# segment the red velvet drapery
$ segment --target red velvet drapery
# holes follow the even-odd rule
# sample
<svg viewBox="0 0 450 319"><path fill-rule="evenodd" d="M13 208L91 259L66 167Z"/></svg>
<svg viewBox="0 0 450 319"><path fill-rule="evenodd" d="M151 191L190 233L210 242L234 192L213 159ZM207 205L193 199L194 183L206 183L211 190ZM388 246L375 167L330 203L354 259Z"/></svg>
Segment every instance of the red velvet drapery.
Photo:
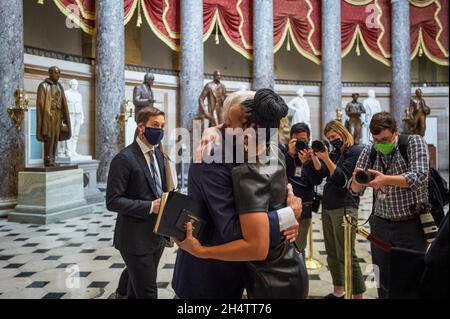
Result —
<svg viewBox="0 0 450 319"><path fill-rule="evenodd" d="M342 57L355 48L357 55L363 47L374 59L390 66L391 48L391 33L390 0L341 0L341 11ZM274 53L285 45L289 51L293 46L302 55L316 63L321 62L321 0L275 0L274 5ZM435 63L448 65L448 41L449 33L448 0L410 0L411 58L424 54ZM229 45L248 59L252 59L252 32L253 28L252 13L253 0L204 0L203 12L204 20L204 41L213 34L217 43L219 30ZM155 34L173 50L180 50L180 0L124 0L125 15L123 23L127 24L137 11L138 17L138 26L142 25L143 16ZM95 33L95 0L53 0L60 10L74 21L86 32L91 34Z"/></svg>

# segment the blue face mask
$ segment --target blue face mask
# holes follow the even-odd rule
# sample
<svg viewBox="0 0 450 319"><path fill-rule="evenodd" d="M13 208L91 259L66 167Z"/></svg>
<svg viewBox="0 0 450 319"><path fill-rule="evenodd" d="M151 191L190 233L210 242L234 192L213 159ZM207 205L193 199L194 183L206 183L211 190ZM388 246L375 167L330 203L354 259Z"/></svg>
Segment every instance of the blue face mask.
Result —
<svg viewBox="0 0 450 319"><path fill-rule="evenodd" d="M343 143L341 139L336 139L332 141L330 141L330 144L336 149L340 149L342 147Z"/></svg>
<svg viewBox="0 0 450 319"><path fill-rule="evenodd" d="M164 130L161 128L156 128L146 127L144 133L144 135L150 145L156 145L160 144L160 143L163 138L164 134Z"/></svg>

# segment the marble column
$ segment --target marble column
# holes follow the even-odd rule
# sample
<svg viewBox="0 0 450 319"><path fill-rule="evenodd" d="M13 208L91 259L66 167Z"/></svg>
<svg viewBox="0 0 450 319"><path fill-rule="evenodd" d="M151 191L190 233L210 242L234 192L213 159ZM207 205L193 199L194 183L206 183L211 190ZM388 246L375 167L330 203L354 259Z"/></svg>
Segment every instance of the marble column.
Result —
<svg viewBox="0 0 450 319"><path fill-rule="evenodd" d="M125 98L124 63L124 9L123 0L96 0L96 65L95 69L96 83L96 104L95 151L96 159L100 161L98 172L98 180L101 184L106 182L110 164L112 159L120 150L123 146L124 142L124 130L115 120L116 115L120 113L121 105Z"/></svg>
<svg viewBox="0 0 450 319"><path fill-rule="evenodd" d="M341 62L341 1L337 0L322 1L322 75L321 102L322 128L331 120L336 119L336 109L341 108L342 102Z"/></svg>
<svg viewBox="0 0 450 319"><path fill-rule="evenodd" d="M191 0L189 1L181 1L181 61L180 84L180 123L182 127L192 131L193 127L193 121L198 114L198 100L203 88L204 70L204 63L203 59L204 55L203 40L203 0Z"/></svg>
<svg viewBox="0 0 450 319"><path fill-rule="evenodd" d="M253 87L255 91L262 88L274 88L274 55L273 32L273 0L254 0L253 5L253 44L254 48L253 53Z"/></svg>
<svg viewBox="0 0 450 319"><path fill-rule="evenodd" d="M0 187L0 215L4 215L13 208L17 200L18 172L23 170L25 162L24 155L25 150L24 145L24 124L19 132L16 129L7 112L7 108L15 105L14 93L19 87L24 88L24 53L23 30L23 0L9 0L7 1L1 1L0 12L0 120L0 174L1 178Z"/></svg>
<svg viewBox="0 0 450 319"><path fill-rule="evenodd" d="M410 51L410 25L409 0L391 0L391 20L392 30L391 34L392 40L392 75L391 98L391 111L395 118L399 128L402 128L402 121L404 113L404 110L409 104L411 96L411 74Z"/></svg>

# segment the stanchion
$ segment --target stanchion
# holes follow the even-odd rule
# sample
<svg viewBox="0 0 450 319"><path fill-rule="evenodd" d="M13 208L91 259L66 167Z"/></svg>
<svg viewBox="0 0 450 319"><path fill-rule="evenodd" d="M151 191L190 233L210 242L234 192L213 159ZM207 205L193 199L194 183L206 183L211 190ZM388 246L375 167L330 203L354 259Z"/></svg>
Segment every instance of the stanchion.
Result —
<svg viewBox="0 0 450 319"><path fill-rule="evenodd" d="M310 225L308 232L308 257L307 257L305 262L307 269L315 270L316 269L320 269L322 266L322 264L317 260L313 258L313 249L312 230L312 219Z"/></svg>
<svg viewBox="0 0 450 319"><path fill-rule="evenodd" d="M344 284L345 294L345 299L352 299L352 259L352 225L348 222L347 218L352 218L348 215L343 216L344 236L344 276L345 280Z"/></svg>

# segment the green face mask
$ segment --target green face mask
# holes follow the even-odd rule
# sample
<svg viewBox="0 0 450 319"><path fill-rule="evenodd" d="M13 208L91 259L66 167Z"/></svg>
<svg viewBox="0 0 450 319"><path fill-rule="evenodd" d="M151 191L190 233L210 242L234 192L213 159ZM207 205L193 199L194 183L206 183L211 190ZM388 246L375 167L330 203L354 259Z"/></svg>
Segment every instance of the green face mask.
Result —
<svg viewBox="0 0 450 319"><path fill-rule="evenodd" d="M388 155L393 151L395 147L395 143L394 142L390 142L388 143L374 144L375 149L379 152L384 155Z"/></svg>

